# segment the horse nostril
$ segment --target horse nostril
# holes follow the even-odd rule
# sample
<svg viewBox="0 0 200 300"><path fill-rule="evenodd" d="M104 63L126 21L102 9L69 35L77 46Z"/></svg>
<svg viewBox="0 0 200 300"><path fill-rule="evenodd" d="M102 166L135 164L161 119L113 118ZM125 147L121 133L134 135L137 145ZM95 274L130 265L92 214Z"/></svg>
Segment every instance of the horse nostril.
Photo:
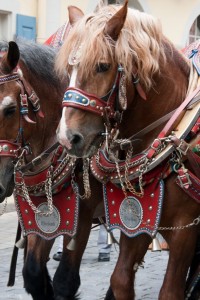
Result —
<svg viewBox="0 0 200 300"><path fill-rule="evenodd" d="M79 134L75 134L72 136L71 143L75 145L81 144L83 139L81 135Z"/></svg>

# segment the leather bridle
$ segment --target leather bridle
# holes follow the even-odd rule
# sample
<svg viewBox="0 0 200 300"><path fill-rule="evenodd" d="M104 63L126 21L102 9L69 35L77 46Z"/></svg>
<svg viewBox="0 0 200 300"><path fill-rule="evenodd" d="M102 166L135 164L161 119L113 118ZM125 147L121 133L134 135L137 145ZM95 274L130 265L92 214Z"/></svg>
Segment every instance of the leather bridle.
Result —
<svg viewBox="0 0 200 300"><path fill-rule="evenodd" d="M20 123L16 139L14 141L6 140L0 140L0 156L6 157L10 157L16 159L20 157L24 153L26 154L31 153L31 150L24 140L24 135L23 137L24 129L22 123L22 118L30 123L36 123L28 117L28 100L30 101L33 107L33 111L37 113L42 117L43 115L41 111L40 106L39 99L30 86L26 81L20 74L20 70L21 69L17 68L18 71L15 71L10 74L4 74L0 75L0 85L10 82L16 81L20 87L21 92L20 93ZM31 91L31 94L27 92L27 90Z"/></svg>
<svg viewBox="0 0 200 300"><path fill-rule="evenodd" d="M117 73L115 77L113 86L107 94L101 97L99 97L95 95L74 87L68 87L65 92L62 105L64 107L72 107L88 111L94 113L103 117L108 117L112 119L116 116L115 115L116 109L115 110L117 96L118 94L120 77L121 77L122 68L118 67Z"/></svg>

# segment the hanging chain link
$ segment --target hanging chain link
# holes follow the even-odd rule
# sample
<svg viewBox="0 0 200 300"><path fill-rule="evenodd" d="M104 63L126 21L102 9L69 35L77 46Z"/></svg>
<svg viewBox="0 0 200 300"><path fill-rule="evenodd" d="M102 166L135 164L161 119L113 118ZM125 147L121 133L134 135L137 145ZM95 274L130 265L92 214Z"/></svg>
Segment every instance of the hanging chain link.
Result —
<svg viewBox="0 0 200 300"><path fill-rule="evenodd" d="M3 204L3 207L1 213L0 211L0 216L1 216L5 213L7 206L7 198L6 198Z"/></svg>
<svg viewBox="0 0 200 300"><path fill-rule="evenodd" d="M196 218L190 223L186 225L179 226L169 227L158 227L158 230L162 231L167 230L181 230L192 227L192 226L196 226L200 224L200 216L199 216Z"/></svg>
<svg viewBox="0 0 200 300"><path fill-rule="evenodd" d="M89 170L90 162L89 158L87 158L83 160L83 181L85 193L85 198L87 199L91 197L91 191L89 177Z"/></svg>
<svg viewBox="0 0 200 300"><path fill-rule="evenodd" d="M128 149L125 162L125 171L124 175L125 179L125 184L124 184L120 170L119 164L117 158L113 155L116 167L117 172L120 182L122 189L124 193L125 197L127 197L127 190L129 190L132 194L137 196L139 197L143 197L144 193L143 184L143 175L144 169L140 168L140 173L138 178L139 186L139 193L133 186L128 178L129 168L129 164L131 159L132 153L132 146Z"/></svg>
<svg viewBox="0 0 200 300"><path fill-rule="evenodd" d="M139 182L139 192L137 191L131 183L129 179L128 180L129 165L131 158L133 150L131 145L130 149L128 149L126 158L125 167L125 175L126 185L128 189L132 194L137 196L142 197L144 196L143 181L143 171L141 170L138 178Z"/></svg>
<svg viewBox="0 0 200 300"><path fill-rule="evenodd" d="M87 158L88 159L83 159L83 177L84 193L83 195L79 195L81 194L77 192L76 183L75 167L77 166L73 165L71 175L71 182L74 193L79 197L84 200L90 198L91 194L91 191L89 177L89 159Z"/></svg>
<svg viewBox="0 0 200 300"><path fill-rule="evenodd" d="M22 178L21 189L22 190L24 199L25 199L35 214L43 215L44 216L48 216L52 214L53 210L53 206L52 191L52 179L53 167L51 166L47 174L47 178L45 182L45 189L46 193L48 210L47 212L43 212L36 207L32 201L29 195L29 193L25 183L23 179Z"/></svg>

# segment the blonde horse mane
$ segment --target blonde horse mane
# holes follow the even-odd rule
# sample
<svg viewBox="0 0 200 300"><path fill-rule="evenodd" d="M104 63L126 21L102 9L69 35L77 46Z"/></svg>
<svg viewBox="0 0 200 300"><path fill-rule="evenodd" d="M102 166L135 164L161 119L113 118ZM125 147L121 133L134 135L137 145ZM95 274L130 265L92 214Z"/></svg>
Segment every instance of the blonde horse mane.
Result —
<svg viewBox="0 0 200 300"><path fill-rule="evenodd" d="M108 6L99 6L95 12L84 16L81 20L77 22L71 30L57 57L56 68L60 74L69 70L70 66L68 63L69 59L73 56L77 58L79 63L79 69L86 78L91 75L96 65L101 62L114 62L123 66L128 80L131 80L133 71L132 66L135 65L140 79L145 88L148 89L152 86L152 78L154 73L159 71L159 63L161 58L165 61L164 47L163 43L164 37L161 30L161 25L159 21L153 17L145 13L129 8L125 23L117 41L115 42L108 36L104 35L104 29L106 22L122 7L118 5L110 5Z"/></svg>

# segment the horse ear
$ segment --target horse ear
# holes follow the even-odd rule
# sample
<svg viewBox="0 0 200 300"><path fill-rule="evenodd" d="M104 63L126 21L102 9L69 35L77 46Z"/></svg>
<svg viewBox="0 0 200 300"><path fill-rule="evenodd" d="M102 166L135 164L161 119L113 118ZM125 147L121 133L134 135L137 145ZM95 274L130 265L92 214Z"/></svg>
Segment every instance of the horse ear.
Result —
<svg viewBox="0 0 200 300"><path fill-rule="evenodd" d="M9 42L8 52L5 54L2 60L2 67L1 67L3 72L7 74L12 72L16 67L18 63L20 56L20 54L19 49L17 45L14 41L10 41L12 42Z"/></svg>
<svg viewBox="0 0 200 300"><path fill-rule="evenodd" d="M127 13L128 0L126 0L123 7L107 22L105 27L104 30L105 35L107 35L111 37L114 41L118 41L117 40L125 21Z"/></svg>
<svg viewBox="0 0 200 300"><path fill-rule="evenodd" d="M72 27L78 20L80 20L84 15L84 13L78 8L74 6L70 6L68 7L69 17L69 22Z"/></svg>

